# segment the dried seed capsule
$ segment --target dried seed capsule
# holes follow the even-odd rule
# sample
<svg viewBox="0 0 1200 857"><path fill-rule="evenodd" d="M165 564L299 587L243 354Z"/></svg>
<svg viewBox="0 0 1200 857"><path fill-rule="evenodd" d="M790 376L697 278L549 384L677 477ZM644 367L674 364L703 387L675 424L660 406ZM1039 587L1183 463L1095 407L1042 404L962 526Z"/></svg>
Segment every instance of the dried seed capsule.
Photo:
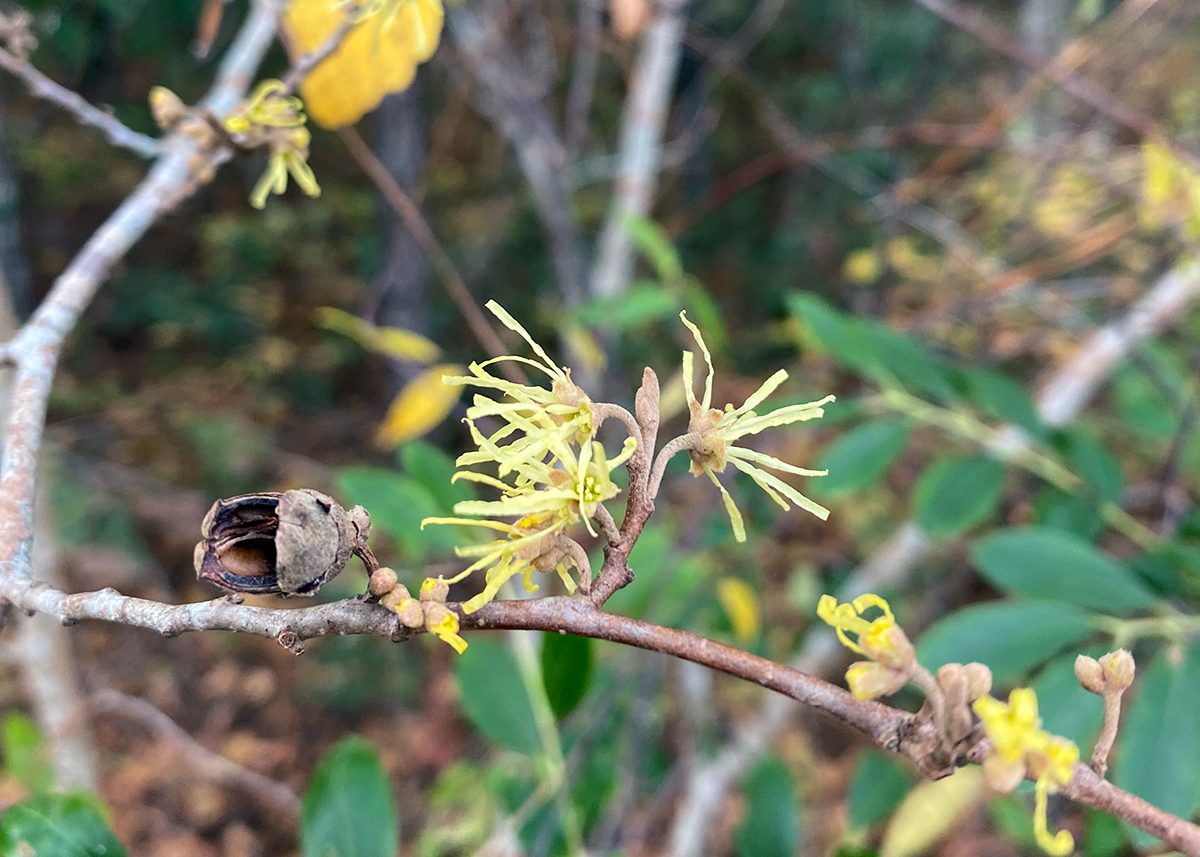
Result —
<svg viewBox="0 0 1200 857"><path fill-rule="evenodd" d="M198 577L232 591L264 594L311 595L328 580L340 573L351 555L370 556L365 542L369 531L369 515L359 506L348 512L329 497L312 489L299 489L281 493L267 492L217 500L202 522L202 540L195 549L195 563Z"/></svg>

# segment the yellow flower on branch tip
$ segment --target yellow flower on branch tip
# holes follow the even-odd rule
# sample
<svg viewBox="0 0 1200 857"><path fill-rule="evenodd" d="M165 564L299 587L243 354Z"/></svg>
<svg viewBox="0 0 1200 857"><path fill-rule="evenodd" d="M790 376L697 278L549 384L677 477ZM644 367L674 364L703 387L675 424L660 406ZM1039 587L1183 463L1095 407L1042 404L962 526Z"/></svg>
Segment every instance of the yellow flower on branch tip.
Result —
<svg viewBox="0 0 1200 857"><path fill-rule="evenodd" d="M1079 755L1078 747L1072 741L1050 734L1042 729L1035 692L1029 688L1018 688L1011 692L1007 704L985 695L974 702L972 707L980 719L993 749L984 760L984 773L990 784L999 791L1012 791L1027 772L1036 777L1034 826L1036 840L1042 849L1055 857L1064 857L1074 849L1074 839L1065 829L1051 834L1048 828L1047 807L1049 794L1065 786L1071 781Z"/></svg>
<svg viewBox="0 0 1200 857"><path fill-rule="evenodd" d="M243 134L252 130L255 125L264 128L299 128L307 122L301 98L288 94L287 86L279 79L268 79L259 83L243 105L225 119L224 126L230 133Z"/></svg>
<svg viewBox="0 0 1200 857"><path fill-rule="evenodd" d="M304 128L298 128L287 134L291 139L272 146L267 168L251 193L251 205L257 209L263 209L270 194L282 195L286 191L289 175L308 197L320 197L321 190L314 173L307 162L310 135Z"/></svg>
<svg viewBox="0 0 1200 857"><path fill-rule="evenodd" d="M822 595L818 602L817 616L835 629L839 640L849 649L889 668L907 673L915 663L913 646L897 623L888 602L877 595L868 593L858 596L849 602L839 603L833 595ZM878 609L881 615L871 620L863 619L863 614L873 608ZM856 635L853 640L847 633Z"/></svg>
<svg viewBox="0 0 1200 857"><path fill-rule="evenodd" d="M781 369L769 378L737 408L728 403L722 411L712 407L714 369L710 353L699 329L681 311L680 318L697 343L707 368L702 397L697 400L694 387L695 354L689 350L683 352L682 375L690 414L689 429L693 444L690 450L692 474L706 473L720 491L737 540L745 541L746 535L741 516L732 500L715 475L724 471L728 463L747 475L785 511L795 504L825 521L830 511L801 493L767 469L803 476L824 476L828 471L800 468L774 457L734 444L738 440L770 428L820 418L824 413L823 406L836 398L831 395L814 402L782 407L760 415L755 411L789 376Z"/></svg>

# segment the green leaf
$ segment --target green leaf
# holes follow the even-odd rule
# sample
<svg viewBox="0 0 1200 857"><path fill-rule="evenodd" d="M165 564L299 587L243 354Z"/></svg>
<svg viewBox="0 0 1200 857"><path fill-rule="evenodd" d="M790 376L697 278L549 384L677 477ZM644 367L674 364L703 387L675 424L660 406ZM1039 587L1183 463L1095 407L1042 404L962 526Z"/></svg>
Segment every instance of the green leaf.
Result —
<svg viewBox="0 0 1200 857"><path fill-rule="evenodd" d="M625 216L623 223L641 252L652 264L660 278L667 282L679 279L683 274L683 268L677 251L664 229L657 223L645 217L630 214Z"/></svg>
<svg viewBox="0 0 1200 857"><path fill-rule="evenodd" d="M1092 539L1104 529L1104 522L1100 507L1095 499L1081 494L1067 493L1052 487L1045 487L1035 496L1033 507L1035 523L1052 529L1066 531L1088 540Z"/></svg>
<svg viewBox="0 0 1200 857"><path fill-rule="evenodd" d="M303 797L300 828L300 844L303 857L395 857L398 851L398 823L392 792L385 772L373 747L360 737L350 736L339 742L319 764Z"/></svg>
<svg viewBox="0 0 1200 857"><path fill-rule="evenodd" d="M817 496L832 498L864 487L881 479L898 455L902 452L910 434L910 426L905 422L897 420L886 420L864 424L845 434L823 452L816 469L827 469L829 474L810 483L810 491Z"/></svg>
<svg viewBox="0 0 1200 857"><path fill-rule="evenodd" d="M985 578L1000 589L1033 598L1063 602L1115 615L1122 615L1154 607L1157 599L1130 570L1083 540L1068 533L1041 527L1023 527L997 531L975 542L971 550L972 559Z"/></svg>
<svg viewBox="0 0 1200 857"><path fill-rule="evenodd" d="M746 817L735 833L736 853L741 857L791 857L796 853L800 839L800 804L789 772L778 759L768 758L757 764L748 774L742 787L747 805Z"/></svg>
<svg viewBox="0 0 1200 857"><path fill-rule="evenodd" d="M907 794L912 784L912 777L905 768L890 756L868 750L862 754L849 787L848 800L851 826L856 829L868 828L882 821L892 814Z"/></svg>
<svg viewBox="0 0 1200 857"><path fill-rule="evenodd" d="M1123 719L1117 747L1114 783L1160 808L1183 818L1191 818L1200 803L1200 731L1196 727L1196 716L1200 708L1200 644L1194 643L1181 653L1171 647L1160 651L1143 674ZM1135 830L1131 832L1136 843L1144 847L1155 840L1147 834Z"/></svg>
<svg viewBox="0 0 1200 857"><path fill-rule="evenodd" d="M1074 671L1074 665L1077 654L1087 654L1093 657L1103 655L1106 650L1098 649L1091 651L1070 653L1049 663L1034 679L1031 684L1037 695L1038 705L1044 728L1050 733L1068 738L1080 746L1084 756L1099 731L1103 717L1103 702L1100 697L1084 690L1080 685Z"/></svg>
<svg viewBox="0 0 1200 857"><path fill-rule="evenodd" d="M938 460L924 471L915 488L914 499L917 521L928 534L935 537L952 535L966 530L983 522L993 515L999 503L1003 485L1004 468L1001 463L987 456L975 455Z"/></svg>
<svg viewBox="0 0 1200 857"><path fill-rule="evenodd" d="M678 314L680 307L680 299L658 283L637 283L619 295L610 297L596 297L580 307L575 316L581 324L600 329L622 331L643 326Z"/></svg>
<svg viewBox="0 0 1200 857"><path fill-rule="evenodd" d="M473 494L469 482L452 483L451 479L456 471L453 459L436 446L424 440L416 439L404 444L399 451L399 460L406 474L414 480L432 496L440 510L439 514L450 515L455 503L472 498Z"/></svg>
<svg viewBox="0 0 1200 857"><path fill-rule="evenodd" d="M1025 386L1006 374L994 370L972 367L959 370L965 394L972 405L985 414L1016 425L1036 437L1045 434L1045 428L1037 412L1035 404Z"/></svg>
<svg viewBox="0 0 1200 857"><path fill-rule="evenodd" d="M395 540L401 545L410 560L422 558L434 550L449 550L463 541L459 527L430 527L421 532L420 525L422 518L446 514L445 510L428 490L414 479L396 472L374 467L349 467L339 471L336 479L339 491L346 504L361 504L371 513L373 528Z"/></svg>
<svg viewBox="0 0 1200 857"><path fill-rule="evenodd" d="M566 634L547 633L542 637L541 662L543 683L551 709L558 718L564 718L582 701L590 685L594 662L594 648L592 639Z"/></svg>
<svg viewBox="0 0 1200 857"><path fill-rule="evenodd" d="M540 750L540 742L533 711L515 656L503 645L486 640L473 641L465 653L456 659L455 672L459 687L462 706L469 720L480 732L496 743L519 752L532 754Z"/></svg>
<svg viewBox="0 0 1200 857"><path fill-rule="evenodd" d="M10 712L0 725L0 748L3 754L4 774L24 786L30 794L39 794L49 791L53 784L53 770L43 735L33 721L21 712Z"/></svg>
<svg viewBox="0 0 1200 857"><path fill-rule="evenodd" d="M956 611L932 625L920 639L917 647L918 659L931 671L946 663L978 661L990 666L997 684L1019 678L1030 669L1090 635L1093 630L1086 612L1066 605L1032 602L1003 601L972 606Z"/></svg>
<svg viewBox="0 0 1200 857"><path fill-rule="evenodd" d="M46 857L124 857L126 852L102 816L95 798L84 794L42 795L12 806L0 816L0 854L11 857L28 853Z"/></svg>
<svg viewBox="0 0 1200 857"><path fill-rule="evenodd" d="M1120 462L1096 440L1081 431L1077 430L1058 434L1054 445L1064 459L1067 466L1084 480L1088 494L1102 502L1118 502L1122 494L1124 483Z"/></svg>

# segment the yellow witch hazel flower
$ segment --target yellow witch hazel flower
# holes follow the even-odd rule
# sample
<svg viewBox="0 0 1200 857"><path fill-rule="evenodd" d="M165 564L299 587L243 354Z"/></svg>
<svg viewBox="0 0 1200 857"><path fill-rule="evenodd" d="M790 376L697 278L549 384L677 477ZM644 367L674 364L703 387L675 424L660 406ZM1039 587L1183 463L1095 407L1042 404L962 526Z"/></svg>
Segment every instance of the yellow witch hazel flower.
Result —
<svg viewBox="0 0 1200 857"><path fill-rule="evenodd" d="M681 311L680 319L692 334L703 356L707 369L702 399L696 400L694 389L694 371L695 355L690 350L683 353L683 379L690 412L689 433L691 437L691 472L695 475L706 474L720 492L738 542L746 541L745 527L740 513L730 496L715 474L723 472L729 463L747 475L785 510L791 509L790 502L824 520L830 512L764 468L802 476L824 476L828 471L800 468L768 455L734 444L744 437L757 434L766 429L819 418L824 414L823 405L836 400L832 394L818 401L782 407L760 415L755 411L789 376L785 370L777 371L738 407L728 403L722 411L712 407L714 369L710 353L699 329Z"/></svg>
<svg viewBox="0 0 1200 857"><path fill-rule="evenodd" d="M818 601L817 616L836 629L837 637L845 646L868 660L854 663L846 671L846 681L853 695L861 699L872 699L894 694L907 682L916 664L913 646L897 623L888 602L877 595L868 593L859 596L847 603L839 603L834 596L825 594ZM862 616L873 608L880 611L880 615L870 621Z"/></svg>
<svg viewBox="0 0 1200 857"><path fill-rule="evenodd" d="M565 445L587 443L595 434L590 398L571 380L569 368L558 366L522 325L493 299L485 305L503 324L527 342L538 359L508 355L470 364L467 376L445 376L442 383L474 387L499 393L505 402L477 394L466 414L472 426L476 420L491 417L500 419L504 424L485 441L477 440L478 450L461 455L455 463L460 467L493 462L499 464L499 476L504 477L524 464L541 461L556 447L561 450ZM513 382L493 375L488 368L502 362L513 362L532 368L549 379L549 388Z"/></svg>
<svg viewBox="0 0 1200 857"><path fill-rule="evenodd" d="M1034 826L1037 844L1049 854L1064 857L1074 850L1074 840L1069 831L1063 830L1051 834L1048 829L1047 813L1048 795L1068 784L1074 775L1074 768L1079 758L1079 751L1074 742L1050 734L1041 728L1036 694L1031 688L1018 688L1010 692L1008 702L1004 703L990 696L984 696L974 702L972 707L981 721L992 746L992 751L983 762L985 778L994 789L1001 792L1011 792L1028 773L1036 778Z"/></svg>
<svg viewBox="0 0 1200 857"><path fill-rule="evenodd" d="M267 168L251 193L251 205L261 210L272 193L281 195L286 191L289 174L305 194L311 197L320 196L320 187L308 162L311 135L305 127L306 119L301 99L289 94L286 85L280 80L271 79L261 82L242 106L225 119L224 127L240 144L250 148L267 147L270 151Z"/></svg>

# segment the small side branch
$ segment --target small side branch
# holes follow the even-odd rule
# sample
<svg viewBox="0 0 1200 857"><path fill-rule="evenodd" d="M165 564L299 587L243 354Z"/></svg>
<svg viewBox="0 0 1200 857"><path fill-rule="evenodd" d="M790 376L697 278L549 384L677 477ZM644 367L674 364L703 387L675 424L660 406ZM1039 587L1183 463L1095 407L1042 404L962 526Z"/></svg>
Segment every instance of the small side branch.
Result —
<svg viewBox="0 0 1200 857"><path fill-rule="evenodd" d="M114 145L128 150L144 158L153 159L161 153L161 144L159 140L132 130L117 119L114 115L91 104L76 93L49 78L30 63L5 49L0 48L0 66L23 82L33 96L48 102L73 115L79 123L99 130Z"/></svg>

